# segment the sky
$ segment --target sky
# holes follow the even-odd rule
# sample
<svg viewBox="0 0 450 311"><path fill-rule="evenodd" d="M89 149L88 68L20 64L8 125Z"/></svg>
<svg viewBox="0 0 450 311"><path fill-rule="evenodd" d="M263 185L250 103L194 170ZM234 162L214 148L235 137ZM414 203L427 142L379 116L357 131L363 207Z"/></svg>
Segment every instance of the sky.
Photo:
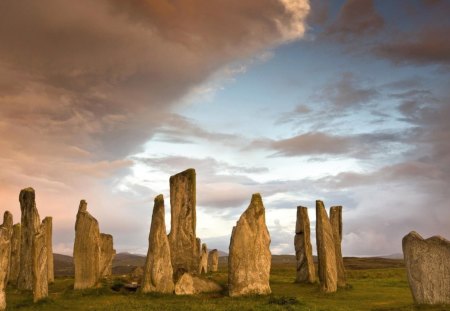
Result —
<svg viewBox="0 0 450 311"><path fill-rule="evenodd" d="M0 4L0 211L11 210L16 222L20 221L19 191L30 186L36 190L36 202L41 218L53 215L53 248L56 253L72 254L76 213L81 199L87 199L88 210L99 222L101 232L113 234L117 252L146 253L154 197L162 192L165 198L167 231L170 227L169 177L190 167L197 171L197 234L209 247L227 251L232 228L249 203L253 193L260 192L263 198L273 254L294 254L294 236L297 206L308 206L313 248L315 244L315 200L323 200L326 207L343 205L343 256L369 256L401 253L401 238L413 229L426 238L436 234L450 239L450 21L450 2L445 0L337 0L333 1L281 0L132 0L64 1L59 0L21 1L3 0Z"/></svg>

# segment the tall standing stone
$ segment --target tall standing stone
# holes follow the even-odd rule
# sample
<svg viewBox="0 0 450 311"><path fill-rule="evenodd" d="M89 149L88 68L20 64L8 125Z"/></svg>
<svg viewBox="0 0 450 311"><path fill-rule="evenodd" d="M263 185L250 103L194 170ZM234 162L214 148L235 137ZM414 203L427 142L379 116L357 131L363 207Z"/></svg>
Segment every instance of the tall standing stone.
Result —
<svg viewBox="0 0 450 311"><path fill-rule="evenodd" d="M101 233L100 236L100 268L99 273L100 277L108 277L112 275L112 263L116 253L113 247L113 239L112 235L108 234Z"/></svg>
<svg viewBox="0 0 450 311"><path fill-rule="evenodd" d="M425 240L417 233L413 231L403 238L402 245L408 280L415 304L446 304L450 305L450 242L444 238L439 236L434 236Z"/></svg>
<svg viewBox="0 0 450 311"><path fill-rule="evenodd" d="M171 260L169 240L166 234L164 200L163 195L159 195L154 199L154 203L149 238L149 246L146 261L142 284L142 292L146 293L150 292L171 293L174 291L173 275L173 270Z"/></svg>
<svg viewBox="0 0 450 311"><path fill-rule="evenodd" d="M218 270L218 260L219 258L217 249L214 249L210 251L208 257L208 267L209 271L213 272L217 272Z"/></svg>
<svg viewBox="0 0 450 311"><path fill-rule="evenodd" d="M171 213L171 230L169 234L169 240L171 255L171 259L175 280L185 272L189 272L196 273L198 269L199 254L196 245L196 174L194 169L189 169L170 177L170 191Z"/></svg>
<svg viewBox="0 0 450 311"><path fill-rule="evenodd" d="M9 268L10 264L11 250L11 239L13 231L13 220L12 215L8 210L4 214L3 223L0 227L0 310L6 310L6 297L5 290L7 285Z"/></svg>
<svg viewBox="0 0 450 311"><path fill-rule="evenodd" d="M19 197L21 212L21 235L20 258L20 267L18 279L18 288L24 290L32 290L33 286L32 277L33 273L32 260L32 245L35 234L37 233L40 227L40 220L35 201L35 192L33 188L26 188L21 191Z"/></svg>
<svg viewBox="0 0 450 311"><path fill-rule="evenodd" d="M43 221L45 225L46 232L45 236L46 238L47 258L47 262L48 268L47 267L48 278L47 276L48 283L53 283L54 281L54 262L53 258L52 239L52 217L45 217Z"/></svg>
<svg viewBox="0 0 450 311"><path fill-rule="evenodd" d="M8 279L9 283L16 285L17 283L20 267L20 256L21 234L21 225L22 224L18 223L13 226L13 232L11 240L11 249L10 268L9 275Z"/></svg>
<svg viewBox="0 0 450 311"><path fill-rule="evenodd" d="M206 274L208 270L208 254L207 245L204 243L203 243L201 248L200 259L199 270L199 274Z"/></svg>
<svg viewBox="0 0 450 311"><path fill-rule="evenodd" d="M334 206L330 208L330 222L332 227L333 233L336 260L337 274L337 287L346 287L346 282L345 271L342 253L341 242L342 244L342 232L343 228L342 221L342 206Z"/></svg>
<svg viewBox="0 0 450 311"><path fill-rule="evenodd" d="M296 282L314 283L316 279L315 268L313 260L312 251L312 247L310 239L310 223L308 215L308 210L306 207L298 206L297 211L296 232L294 240L295 250L296 254L297 266Z"/></svg>
<svg viewBox="0 0 450 311"><path fill-rule="evenodd" d="M256 295L271 294L271 289L269 283L269 278L271 266L270 237L265 221L265 209L260 194L253 194L250 205L247 209L241 216L232 232L229 249L228 267L229 275L229 296Z"/></svg>
<svg viewBox="0 0 450 311"><path fill-rule="evenodd" d="M47 230L46 226L48 222L43 222L39 229L36 233L33 238L32 251L32 260L33 262L32 267L33 289L33 301L36 302L47 297L48 297L48 263L47 258L48 254L47 245L47 238L46 236Z"/></svg>
<svg viewBox="0 0 450 311"><path fill-rule="evenodd" d="M94 287L98 285L100 274L99 270L100 264L100 238L99 225L97 221L87 210L87 203L85 200L81 200L77 216L75 227L75 238L73 255L75 272L75 276L74 289L82 289Z"/></svg>
<svg viewBox="0 0 450 311"><path fill-rule="evenodd" d="M337 291L337 279L336 256L333 232L327 213L324 206L323 202L318 200L316 203L316 235L318 258L319 279L321 284L322 291L329 293Z"/></svg>

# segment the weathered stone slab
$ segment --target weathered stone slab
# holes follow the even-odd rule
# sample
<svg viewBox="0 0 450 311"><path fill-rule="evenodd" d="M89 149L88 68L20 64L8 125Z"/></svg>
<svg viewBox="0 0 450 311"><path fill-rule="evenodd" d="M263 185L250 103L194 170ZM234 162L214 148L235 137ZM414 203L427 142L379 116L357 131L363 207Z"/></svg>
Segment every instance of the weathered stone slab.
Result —
<svg viewBox="0 0 450 311"><path fill-rule="evenodd" d="M48 274L47 279L48 283L53 283L54 281L54 262L53 258L52 237L52 217L45 217L43 221L45 225L46 233L45 238L46 236L47 257L47 266L48 264L47 271Z"/></svg>
<svg viewBox="0 0 450 311"><path fill-rule="evenodd" d="M10 240L9 249L7 253L8 257L7 259L8 263L7 272L7 276L5 280L6 284L9 278L10 271L11 255L11 241L13 233L13 218L12 214L8 211L4 212L3 222L1 226L7 230L7 234Z"/></svg>
<svg viewBox="0 0 450 311"><path fill-rule="evenodd" d="M444 238L439 236L434 236L425 240L416 232L412 231L402 239L402 243L404 258L407 272L408 280L414 300L417 304L446 304L450 305L450 242Z"/></svg>
<svg viewBox="0 0 450 311"><path fill-rule="evenodd" d="M316 280L316 276L312 253L312 247L310 239L310 223L308 215L308 210L306 207L298 206L297 211L296 232L294 240L295 249L296 253L297 267L296 282L305 283L314 283Z"/></svg>
<svg viewBox="0 0 450 311"><path fill-rule="evenodd" d="M18 223L13 226L13 232L11 240L11 253L10 264L9 279L9 283L16 285L17 283L20 267L20 256L21 234L21 225L22 224Z"/></svg>
<svg viewBox="0 0 450 311"><path fill-rule="evenodd" d="M36 302L47 297L48 297L48 283L47 279L48 275L48 268L47 257L48 253L47 248L47 242L46 231L47 233L46 223L43 223L38 231L35 235L33 240L32 249L32 258L33 264L32 263L33 292L33 301Z"/></svg>
<svg viewBox="0 0 450 311"><path fill-rule="evenodd" d="M112 275L112 263L115 256L116 252L113 247L113 239L112 235L108 234L100 233L100 258L99 260L100 264L99 273L100 277L108 277Z"/></svg>
<svg viewBox="0 0 450 311"><path fill-rule="evenodd" d="M199 274L206 274L208 270L208 254L207 245L204 243L203 242L201 249L200 257L199 270Z"/></svg>
<svg viewBox="0 0 450 311"><path fill-rule="evenodd" d="M142 292L146 293L149 292L173 293L174 289L173 276L173 270L171 260L169 240L166 234L164 200L163 195L158 195L154 200L154 204L149 239L149 245L143 277L142 284Z"/></svg>
<svg viewBox="0 0 450 311"><path fill-rule="evenodd" d="M98 222L87 210L87 203L85 200L81 200L77 216L75 227L75 238L73 254L75 273L74 289L82 289L96 287L98 284L100 276L100 235Z"/></svg>
<svg viewBox="0 0 450 311"><path fill-rule="evenodd" d="M198 269L199 253L196 244L196 174L194 169L189 169L180 173L170 177L170 191L171 213L171 230L169 234L169 240L174 277L175 280L185 272L197 273Z"/></svg>
<svg viewBox="0 0 450 311"><path fill-rule="evenodd" d="M342 232L343 228L342 221L342 206L334 206L330 208L330 222L332 227L333 233L336 260L337 276L337 287L346 287L346 282L345 271L343 259L341 246L342 240Z"/></svg>
<svg viewBox="0 0 450 311"><path fill-rule="evenodd" d="M5 291L7 284L8 275L9 267L9 263L11 251L12 222L12 216L9 212L5 212L3 224L0 227L0 310L6 310L6 295Z"/></svg>
<svg viewBox="0 0 450 311"><path fill-rule="evenodd" d="M229 273L229 296L256 295L263 295L272 293L269 283L269 278L271 266L270 237L265 221L265 209L260 194L253 194L250 205L247 209L241 216L232 232L229 249L228 267Z"/></svg>
<svg viewBox="0 0 450 311"><path fill-rule="evenodd" d="M218 250L216 249L214 249L210 251L208 257L208 268L210 272L217 272L218 270L218 263L219 257Z"/></svg>
<svg viewBox="0 0 450 311"><path fill-rule="evenodd" d="M21 190L19 197L21 212L21 235L20 258L20 265L17 288L24 290L32 290L33 286L32 275L33 275L32 258L32 245L35 234L37 233L40 227L40 220L35 201L35 192L33 188L28 188Z"/></svg>
<svg viewBox="0 0 450 311"><path fill-rule="evenodd" d="M212 280L195 276L189 273L184 273L177 282L175 286L175 295L193 295L203 293L217 292L221 292L223 289L219 284Z"/></svg>
<svg viewBox="0 0 450 311"><path fill-rule="evenodd" d="M316 200L316 235L318 258L319 279L321 284L321 290L328 293L335 292L337 289L337 278L336 255L333 232L326 210L322 201Z"/></svg>

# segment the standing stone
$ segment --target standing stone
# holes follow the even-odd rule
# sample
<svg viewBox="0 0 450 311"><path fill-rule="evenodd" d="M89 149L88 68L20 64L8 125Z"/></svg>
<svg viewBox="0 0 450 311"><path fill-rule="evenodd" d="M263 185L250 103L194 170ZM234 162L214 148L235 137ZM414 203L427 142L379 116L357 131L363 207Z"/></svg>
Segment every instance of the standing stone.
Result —
<svg viewBox="0 0 450 311"><path fill-rule="evenodd" d="M333 231L328 217L323 202L318 200L316 203L316 235L318 258L319 279L321 284L321 290L328 293L335 292L337 289L337 275L336 260Z"/></svg>
<svg viewBox="0 0 450 311"><path fill-rule="evenodd" d="M312 253L312 247L310 239L310 223L308 215L308 210L306 207L298 206L297 211L296 232L294 240L295 250L296 254L297 266L296 282L305 283L314 283L316 279L315 267L314 265Z"/></svg>
<svg viewBox="0 0 450 311"><path fill-rule="evenodd" d="M164 200L163 195L158 195L154 200L154 205L149 237L149 245L144 272L142 284L142 292L146 293L150 292L173 293L174 289L173 276L173 270L171 260L169 240L166 234Z"/></svg>
<svg viewBox="0 0 450 311"><path fill-rule="evenodd" d="M112 235L108 234L100 233L100 262L99 273L100 277L108 277L112 275L112 263L116 253L113 247L113 239Z"/></svg>
<svg viewBox="0 0 450 311"><path fill-rule="evenodd" d="M13 224L12 214L8 210L4 214L3 224L0 227L0 310L6 310L6 295L5 291L7 284L11 253L11 240L13 229L12 230Z"/></svg>
<svg viewBox="0 0 450 311"><path fill-rule="evenodd" d="M45 238L46 236L47 257L47 262L48 268L47 267L48 278L47 276L48 283L53 283L54 281L54 262L53 258L52 239L52 217L45 217L43 221L45 225L46 233Z"/></svg>
<svg viewBox="0 0 450 311"><path fill-rule="evenodd" d="M47 239L46 235L47 231L46 225L48 224L44 221L35 235L33 240L32 249L32 262L33 260L32 268L33 290L33 301L36 302L44 298L48 297L48 279L47 281L48 273L48 264L47 257L48 253L47 246Z"/></svg>
<svg viewBox="0 0 450 311"><path fill-rule="evenodd" d="M35 234L37 233L40 227L40 220L35 201L35 192L33 188L26 188L21 191L19 197L21 212L21 235L20 258L20 266L18 280L18 289L27 290L33 290L33 285L32 278L33 274L32 259L32 245Z"/></svg>
<svg viewBox="0 0 450 311"><path fill-rule="evenodd" d="M218 270L218 260L219 258L217 249L214 249L210 251L208 257L208 267L209 271L213 272L217 272Z"/></svg>
<svg viewBox="0 0 450 311"><path fill-rule="evenodd" d="M194 272L197 273L200 268L199 268L201 265L201 257L202 243L200 238L196 238L196 244L195 255L195 259L197 263L197 270Z"/></svg>
<svg viewBox="0 0 450 311"><path fill-rule="evenodd" d="M208 267L208 254L207 245L204 243L203 242L201 249L200 259L199 270L199 274L206 274L208 270L207 265Z"/></svg>
<svg viewBox="0 0 450 311"><path fill-rule="evenodd" d="M197 273L198 269L199 253L196 244L196 174L194 169L189 169L180 173L170 177L170 191L171 213L171 230L169 234L169 240L172 266L175 280L185 272Z"/></svg>
<svg viewBox="0 0 450 311"><path fill-rule="evenodd" d="M408 280L415 303L420 304L450 304L450 242L444 238L439 236L434 236L425 240L417 233L413 231L403 238L402 243L404 258L407 272Z"/></svg>
<svg viewBox="0 0 450 311"><path fill-rule="evenodd" d="M87 203L85 200L81 200L77 216L75 227L75 238L73 255L75 274L74 289L82 289L94 287L98 285L100 274L99 270L100 262L100 235L98 222L87 210Z"/></svg>
<svg viewBox="0 0 450 311"><path fill-rule="evenodd" d="M21 225L22 224L18 223L13 226L13 232L11 240L11 253L10 264L9 279L9 283L16 285L17 283L20 267L20 254L21 232Z"/></svg>
<svg viewBox="0 0 450 311"><path fill-rule="evenodd" d="M342 206L334 206L330 208L330 222L332 227L333 233L336 260L337 274L337 287L346 287L346 282L345 271L343 259L341 246L342 240Z"/></svg>
<svg viewBox="0 0 450 311"><path fill-rule="evenodd" d="M269 278L271 266L270 237L265 221L265 209L260 194L253 194L250 204L246 211L242 214L235 227L233 227L229 249L228 267L229 275L229 295L232 296L271 294L271 289L269 283Z"/></svg>

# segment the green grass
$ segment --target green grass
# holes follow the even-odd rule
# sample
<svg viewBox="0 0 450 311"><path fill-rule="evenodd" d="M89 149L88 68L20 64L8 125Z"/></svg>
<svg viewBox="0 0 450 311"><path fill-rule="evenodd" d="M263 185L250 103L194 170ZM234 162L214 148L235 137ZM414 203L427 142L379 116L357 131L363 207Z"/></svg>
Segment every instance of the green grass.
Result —
<svg viewBox="0 0 450 311"><path fill-rule="evenodd" d="M337 293L327 294L321 293L317 284L310 285L294 283L295 269L290 265L278 264L272 267L271 286L273 292L272 296L259 296L239 298L231 298L226 295L226 291L222 293L193 296L182 296L115 292L109 287L113 284L103 284L102 288L80 291L73 291L73 278L59 278L49 286L49 298L33 305L31 292L20 292L10 286L7 290L7 310L239 310L310 310L314 311L337 310L376 310L380 311L395 310L450 310L450 306L414 306L406 278L405 270L400 268L361 270L347 270L348 286L344 289L340 289ZM226 270L212 275L213 278L223 285L227 284L227 275Z"/></svg>

